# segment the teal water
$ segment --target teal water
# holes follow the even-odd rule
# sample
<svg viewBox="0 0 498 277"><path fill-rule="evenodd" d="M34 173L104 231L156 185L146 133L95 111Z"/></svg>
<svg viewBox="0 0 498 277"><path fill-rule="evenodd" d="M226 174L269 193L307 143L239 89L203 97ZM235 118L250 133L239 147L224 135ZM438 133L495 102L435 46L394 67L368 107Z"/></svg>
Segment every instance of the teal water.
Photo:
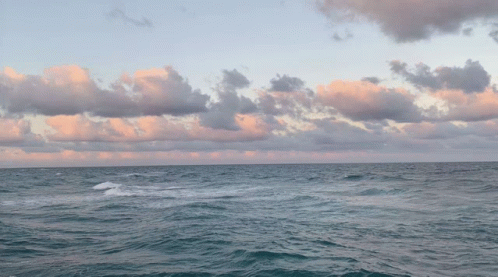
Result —
<svg viewBox="0 0 498 277"><path fill-rule="evenodd" d="M421 163L413 164L254 165L25 169L0 169L0 276L301 276L498 276L498 163Z"/></svg>

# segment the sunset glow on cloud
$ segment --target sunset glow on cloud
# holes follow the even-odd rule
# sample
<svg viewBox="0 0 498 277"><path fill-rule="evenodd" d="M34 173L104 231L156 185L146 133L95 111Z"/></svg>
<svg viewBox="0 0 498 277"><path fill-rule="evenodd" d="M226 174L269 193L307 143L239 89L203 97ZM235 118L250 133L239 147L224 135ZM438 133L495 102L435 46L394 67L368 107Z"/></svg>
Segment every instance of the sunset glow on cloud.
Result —
<svg viewBox="0 0 498 277"><path fill-rule="evenodd" d="M192 3L185 3L185 9L195 11L195 17L190 18L161 2L151 2L149 8L126 2L137 13L128 19L110 6L100 12L101 19L97 24L77 19L65 28L49 21L45 33L50 39L40 46L32 45L33 53L22 56L10 41L30 41L34 27L22 24L3 35L4 51L0 64L0 166L27 166L248 163L491 160L498 154L498 91L496 87L498 45L492 33L498 29L498 3L490 0L468 1L363 1L349 0L308 2L295 0L286 5L257 3L247 4L247 14L256 16L259 8L266 14L280 14L289 20L302 13L312 36L298 32L292 38L271 28L263 34L264 26L256 25L254 33L247 24L227 16L244 3L233 3L219 9L205 9ZM114 36L117 46L99 35L102 48L86 50L70 46L78 40L78 26L87 26L91 33L81 32L90 40L97 28ZM167 20L154 11L160 6L181 21L185 29L169 29ZM46 47L60 47L60 54L49 60L35 54L38 46L42 54ZM31 12L48 16L61 12L63 7L55 6ZM367 42L383 56L380 63L364 49ZM191 40L214 26L212 38L203 37L196 46ZM332 38L346 29L352 36L342 41ZM8 16L3 20L5 27L14 26L18 19ZM58 46L54 37L58 33L66 35L65 42ZM5 8L14 14L20 7L6 2ZM226 41L217 35L224 32L233 39ZM434 52L422 52L425 45L431 45ZM232 27L217 21L234 20ZM459 52L457 57L443 54L449 51ZM280 45L281 50L273 50L269 45ZM70 10L76 11L79 4L71 4ZM89 5L84 9L103 9ZM129 20L143 17L143 21ZM320 23L323 30L315 30Z"/></svg>

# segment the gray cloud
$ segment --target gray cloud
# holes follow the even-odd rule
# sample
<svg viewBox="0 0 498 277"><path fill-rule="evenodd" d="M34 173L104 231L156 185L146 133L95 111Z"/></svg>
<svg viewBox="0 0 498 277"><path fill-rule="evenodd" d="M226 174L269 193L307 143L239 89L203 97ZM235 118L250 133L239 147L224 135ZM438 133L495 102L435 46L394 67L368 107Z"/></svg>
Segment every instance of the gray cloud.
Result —
<svg viewBox="0 0 498 277"><path fill-rule="evenodd" d="M249 86L250 82L246 77L235 69L234 69L230 71L228 70L222 70L223 76L223 78L220 85L223 86L224 91L225 90L230 90L232 91L236 89L244 88Z"/></svg>
<svg viewBox="0 0 498 277"><path fill-rule="evenodd" d="M449 139L468 134L466 128L462 128L455 125L449 122L435 123L431 123L423 122L421 123L414 123L408 124L402 128L410 137L418 139L426 139L430 140L439 139Z"/></svg>
<svg viewBox="0 0 498 277"><path fill-rule="evenodd" d="M315 94L311 89L304 87L305 82L297 77L291 77L285 74L282 76L277 74L276 78L270 79L270 88L265 91L261 91L257 100L260 110L271 118L271 117L285 114L295 118L303 118L303 114L312 110L312 104Z"/></svg>
<svg viewBox="0 0 498 277"><path fill-rule="evenodd" d="M207 111L206 104L209 101L210 97L201 93L200 90L192 90L192 87L174 70L170 67L166 67L163 72L145 71L145 74L139 76L135 74L133 91L142 95L138 101L138 105L143 114L150 115L160 115L164 114L179 115L198 113Z"/></svg>
<svg viewBox="0 0 498 277"><path fill-rule="evenodd" d="M489 34L489 35L494 41L498 43L498 30L493 30L495 31L491 31Z"/></svg>
<svg viewBox="0 0 498 277"><path fill-rule="evenodd" d="M304 115L309 112L313 109L314 93L311 91L306 89L302 91L286 92L261 92L259 98L257 99L258 103L258 106L264 114L271 116L286 115L296 118L304 119Z"/></svg>
<svg viewBox="0 0 498 277"><path fill-rule="evenodd" d="M236 124L235 119L235 115L240 107L240 99L235 92L220 92L219 95L220 101L213 104L212 105L207 113L200 115L201 123L204 126L209 127L215 129L223 129L227 130L236 131L241 128Z"/></svg>
<svg viewBox="0 0 498 277"><path fill-rule="evenodd" d="M313 123L318 127L318 131L313 131L309 132L314 138L315 143L319 145L329 145L334 144L346 146L346 149L368 149L375 145L378 147L386 141L386 136L380 132L376 133L353 126L345 122L332 121L328 119L313 120Z"/></svg>
<svg viewBox="0 0 498 277"><path fill-rule="evenodd" d="M471 27L462 29L462 34L466 36L472 36L473 32L473 28L469 28Z"/></svg>
<svg viewBox="0 0 498 277"><path fill-rule="evenodd" d="M444 88L451 89L460 89L467 93L478 92L482 92L490 83L490 76L478 61L473 61L468 59L464 67L439 67L432 71L430 67L421 63L416 65L414 70L409 70L406 63L403 63L399 61L390 61L391 71L394 73L402 76L409 82L419 88L423 88L440 89Z"/></svg>
<svg viewBox="0 0 498 277"><path fill-rule="evenodd" d="M21 82L11 83L5 86L0 87L1 102L0 105L10 113L38 113L46 115L71 114L82 113L91 105L93 96L95 95L96 89L93 84L86 84L79 89L69 84L65 84L65 86L56 86L50 82L45 82L43 78L39 76L29 76ZM2 78L5 83L10 83L6 77ZM83 93L78 94L78 91Z"/></svg>
<svg viewBox="0 0 498 277"><path fill-rule="evenodd" d="M378 24L383 32L387 35L393 38L398 42L411 42L430 38L435 35L457 33L461 30L464 23L498 17L498 1L494 0L470 0L448 1L420 0L416 1L408 0L381 0L377 1L367 0L321 0L317 2L319 10L335 23L346 21L366 20Z"/></svg>
<svg viewBox="0 0 498 277"><path fill-rule="evenodd" d="M153 25L152 22L148 19L144 17L140 20L135 19L128 16L127 16L123 10L117 8L106 14L110 18L119 19L126 23L129 23L135 26L140 27L146 27L150 28L154 26Z"/></svg>
<svg viewBox="0 0 498 277"><path fill-rule="evenodd" d="M256 112L258 109L257 105L250 99L241 95L240 98L239 108L239 112L242 114L247 114Z"/></svg>
<svg viewBox="0 0 498 277"><path fill-rule="evenodd" d="M271 86L269 91L289 92L301 90L302 89L304 85L304 81L296 77L291 77L287 75L279 76L281 75L277 74L277 77L270 80Z"/></svg>
<svg viewBox="0 0 498 277"><path fill-rule="evenodd" d="M258 104L263 113L269 115L274 115L272 116L278 115L284 113L280 110L282 109L277 108L277 102L275 98L272 95L268 94L262 94L258 99Z"/></svg>
<svg viewBox="0 0 498 277"><path fill-rule="evenodd" d="M332 39L337 42L339 42L347 40L353 38L353 34L348 31L346 31L344 35L339 35L339 33L338 32L334 32Z"/></svg>
<svg viewBox="0 0 498 277"><path fill-rule="evenodd" d="M237 113L246 114L256 112L257 108L256 104L249 98L242 96L238 96L236 90L242 88L248 87L250 83L246 77L235 69L231 70L222 70L223 77L217 88L217 92L220 100L216 103L212 103L208 112L200 115L201 125L215 129L221 129L235 131L240 130L240 127L236 124L235 117Z"/></svg>
<svg viewBox="0 0 498 277"><path fill-rule="evenodd" d="M426 87L434 89L438 89L442 87L441 82L432 73L430 67L426 65L421 63L416 65L414 71L413 69L411 73L407 68L407 64L396 60L390 62L391 70L394 73L402 76L409 82L416 86L421 88Z"/></svg>
<svg viewBox="0 0 498 277"><path fill-rule="evenodd" d="M498 122L494 120L486 121L470 122L467 124L458 126L450 122L439 122L431 123L427 122L406 124L402 129L412 138L428 140L448 140L466 137L479 137L497 141L498 137Z"/></svg>
<svg viewBox="0 0 498 277"><path fill-rule="evenodd" d="M373 84L379 84L381 80L379 78L375 77L365 77L360 80L364 81L369 82Z"/></svg>

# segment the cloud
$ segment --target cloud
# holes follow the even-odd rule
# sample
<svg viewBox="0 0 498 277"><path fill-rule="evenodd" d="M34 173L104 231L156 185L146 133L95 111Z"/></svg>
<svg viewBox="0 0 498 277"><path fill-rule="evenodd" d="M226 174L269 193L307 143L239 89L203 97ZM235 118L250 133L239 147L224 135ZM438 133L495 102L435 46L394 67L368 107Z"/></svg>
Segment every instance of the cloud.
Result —
<svg viewBox="0 0 498 277"><path fill-rule="evenodd" d="M382 147L382 146L388 138L382 132L378 133L354 126L344 121L324 119L320 119L312 121L317 127L317 129L312 131L307 132L307 135L312 137L315 144L329 148L331 147L337 150L342 149L369 149Z"/></svg>
<svg viewBox="0 0 498 277"><path fill-rule="evenodd" d="M427 122L423 122L419 123L411 123L406 125L402 127L402 130L407 133L410 137L418 139L426 139L430 140L437 139L448 139L457 137L462 135L466 133L466 127L456 125L450 122L435 123Z"/></svg>
<svg viewBox="0 0 498 277"><path fill-rule="evenodd" d="M473 61L469 59L466 62L464 67L439 67L432 71L430 67L422 63L417 64L413 70L407 69L407 64L396 60L390 62L391 70L394 73L400 75L413 85L419 88L428 88L436 90L441 89L461 89L467 93L480 92L484 91L487 86L489 86L491 77L478 61Z"/></svg>
<svg viewBox="0 0 498 277"><path fill-rule="evenodd" d="M27 113L47 115L73 115L87 112L93 115L105 117L131 117L143 115L158 115L167 114L177 116L208 111L206 105L210 97L203 94L198 90L193 90L189 84L171 67L149 69L136 71L133 77L124 76L112 85L112 89L108 90L98 87L87 70L75 65L65 65L46 69L42 76L27 76L19 74L9 68L0 73L0 107L11 113Z"/></svg>
<svg viewBox="0 0 498 277"><path fill-rule="evenodd" d="M31 128L30 123L24 120L20 119L14 119L4 118L0 117L0 145L4 145L9 144L23 142L27 137L27 135L31 133Z"/></svg>
<svg viewBox="0 0 498 277"><path fill-rule="evenodd" d="M376 85L380 83L381 80L379 78L375 77L365 77L360 80L362 81L366 81Z"/></svg>
<svg viewBox="0 0 498 277"><path fill-rule="evenodd" d="M51 151L52 149L48 146L46 144L44 139L41 135L33 133L31 129L31 124L29 120L22 119L16 118L12 118L4 117L0 116L0 156L2 156L2 148L22 149L27 152L34 151L42 152L45 151Z"/></svg>
<svg viewBox="0 0 498 277"><path fill-rule="evenodd" d="M471 27L462 29L462 34L466 36L472 36L473 32L473 28L469 28Z"/></svg>
<svg viewBox="0 0 498 277"><path fill-rule="evenodd" d="M337 42L339 42L347 40L353 38L353 34L348 31L346 31L344 35L340 36L338 32L334 32L332 39Z"/></svg>
<svg viewBox="0 0 498 277"><path fill-rule="evenodd" d="M433 123L429 122L413 123L408 124L402 127L402 129L406 134L412 138L424 140L443 140L462 141L466 138L481 138L492 141L498 141L498 122L495 120L488 120L486 121L471 122L463 124L459 124L451 122L437 122Z"/></svg>
<svg viewBox="0 0 498 277"><path fill-rule="evenodd" d="M277 77L270 80L270 88L267 90L261 90L257 100L258 106L263 113L270 116L277 116L286 115L297 118L297 117L301 117L312 110L313 106L314 92L310 89L304 87L304 81L297 77L291 77L285 74L282 76L277 73Z"/></svg>
<svg viewBox="0 0 498 277"><path fill-rule="evenodd" d="M413 69L398 61L391 62L391 69L422 89L415 94L401 88L391 88L379 85L380 78L367 76L360 81L337 80L317 87L317 94L308 89L300 78L280 74L269 81L268 89L260 89L255 99L243 96L240 91L251 86L248 78L236 70L222 70L220 81L212 88L217 95L212 102L209 97L191 88L186 79L170 67L139 70L132 74L124 74L106 89L99 87L86 69L76 66L64 66L48 68L40 76L24 75L7 68L0 72L0 110L5 116L0 116L0 157L7 151L10 157L18 153L35 153L29 157L58 157L63 153L76 159L95 157L91 152L100 153L97 158L101 160L116 158L122 153L161 153L173 151L181 153L218 153L222 156L231 151L242 151L247 159L263 151L293 151L297 153L314 153L341 152L382 154L387 153L413 152L424 153L444 148L453 149L474 149L478 147L498 148L498 92L488 84L481 93L469 93L463 90L467 86L474 89L479 86L460 83L470 76L488 76L480 64L469 60L464 67L441 67L434 70L423 64ZM39 117L32 119L39 133L35 135L31 129L30 117L23 114L42 114L46 124L40 124ZM424 100L434 101L428 107ZM10 151L17 148L20 152Z"/></svg>
<svg viewBox="0 0 498 277"><path fill-rule="evenodd" d="M151 116L141 117L135 120L113 118L102 121L96 121L82 115L76 115L72 116L62 115L50 117L46 120L47 125L54 129L56 132L47 135L48 140L52 142L102 142L127 143L148 142L167 141L180 143L187 141L233 142L242 141L264 140L269 137L271 131L268 125L259 117L251 115L236 114L234 120L238 130L230 130L218 129L202 126L198 120L183 121L181 122L157 116ZM105 149L110 150L108 145ZM105 150L99 148L96 150Z"/></svg>
<svg viewBox="0 0 498 277"><path fill-rule="evenodd" d="M192 90L192 87L171 67L157 68L147 70L136 71L134 77L134 83L133 92L137 93L141 96L137 102L142 114L147 115L160 115L165 114L178 115L182 115L203 112L207 112L206 104L210 97L201 93L199 90Z"/></svg>
<svg viewBox="0 0 498 277"><path fill-rule="evenodd" d="M298 91L302 89L304 85L304 81L296 77L290 77L287 75L279 76L281 75L277 74L277 77L270 80L271 86L269 90L270 91L287 92Z"/></svg>
<svg viewBox="0 0 498 277"><path fill-rule="evenodd" d="M4 84L0 89L0 105L10 113L22 113L26 112L39 113L48 115L63 114L73 114L80 113L86 110L94 100L96 86L90 79L87 71L77 66L62 66L51 68L44 70L44 76L29 76L19 75L15 76L12 69L0 73L0 82Z"/></svg>
<svg viewBox="0 0 498 277"><path fill-rule="evenodd" d="M234 69L230 71L228 70L224 70L222 71L223 75L223 78L220 85L223 86L223 89L232 91L236 89L244 88L249 86L250 82L246 77L235 69Z"/></svg>
<svg viewBox="0 0 498 277"><path fill-rule="evenodd" d="M487 88L484 92L475 94L467 94L459 90L441 90L432 94L432 96L445 101L447 110L438 118L435 120L443 120L480 121L498 118L498 93L492 88Z"/></svg>
<svg viewBox="0 0 498 277"><path fill-rule="evenodd" d="M235 130L207 128L201 125L195 125L191 132L192 136L195 140L206 140L218 142L251 141L266 140L271 134L271 129L263 119L255 115L247 114L237 114L235 117L235 124L239 127Z"/></svg>
<svg viewBox="0 0 498 277"><path fill-rule="evenodd" d="M306 89L301 91L282 92L276 91L271 92L265 91L260 91L259 96L257 100L258 106L265 115L276 116L285 115L302 119L304 115L312 111L313 107L314 95L312 91Z"/></svg>
<svg viewBox="0 0 498 277"><path fill-rule="evenodd" d="M484 21L487 19L498 17L498 2L494 0L443 0L439 1L429 0L379 0L375 1L369 0L322 0L317 2L319 10L329 18L332 22L337 23L348 21L364 20L378 24L383 32L398 42L410 42L428 39L436 35L453 34L457 33L461 30L465 23L476 21Z"/></svg>
<svg viewBox="0 0 498 277"><path fill-rule="evenodd" d="M56 116L53 116L46 119L46 124L56 130L56 134L51 134L47 136L50 141L68 141L72 142L93 141L104 141L108 142L131 141L137 140L139 135L138 130L135 126L125 119L110 119L103 122L95 122L82 115L66 116L68 115L60 115Z"/></svg>
<svg viewBox="0 0 498 277"><path fill-rule="evenodd" d="M494 41L498 43L498 30L493 30L495 31L491 31L489 34L489 35Z"/></svg>
<svg viewBox="0 0 498 277"><path fill-rule="evenodd" d="M123 10L116 8L106 15L110 18L119 19L123 21L125 23L129 23L137 27L143 27L152 28L153 26L152 22L148 19L144 17L140 20L135 19L128 16L127 16Z"/></svg>
<svg viewBox="0 0 498 277"><path fill-rule="evenodd" d="M345 81L339 80L333 82L326 86L322 85L318 87L318 96L317 101L324 106L329 106L338 110L341 114L354 120L366 120L364 121L389 119L401 122L409 122L420 121L422 117L420 109L414 104L415 97L402 89L391 89L368 82L364 81Z"/></svg>
<svg viewBox="0 0 498 277"><path fill-rule="evenodd" d="M239 126L235 123L235 116L240 109L241 111L241 99L236 93L232 92L219 92L220 101L212 104L210 108L209 112L205 113L200 116L202 125L208 127L216 129L221 129L230 130L234 131L239 130Z"/></svg>
<svg viewBox="0 0 498 277"><path fill-rule="evenodd" d="M219 101L211 104L208 112L200 115L201 125L215 129L221 129L235 131L239 130L240 128L236 121L235 115L239 113L242 114L246 114L256 112L257 108L256 104L252 102L249 98L243 96L239 96L235 90L248 87L250 83L246 77L235 69L231 71L227 70L222 70L223 76L222 80L218 85L216 89L218 94Z"/></svg>

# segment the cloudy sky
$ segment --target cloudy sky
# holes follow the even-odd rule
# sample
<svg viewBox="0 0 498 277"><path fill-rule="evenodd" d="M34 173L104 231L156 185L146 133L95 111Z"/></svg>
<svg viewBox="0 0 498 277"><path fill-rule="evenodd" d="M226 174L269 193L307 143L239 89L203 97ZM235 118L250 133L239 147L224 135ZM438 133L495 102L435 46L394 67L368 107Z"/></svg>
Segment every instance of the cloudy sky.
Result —
<svg viewBox="0 0 498 277"><path fill-rule="evenodd" d="M490 161L498 159L498 0L374 0L196 1L192 0L152 1L44 1L0 0L0 167L186 164L349 162Z"/></svg>

